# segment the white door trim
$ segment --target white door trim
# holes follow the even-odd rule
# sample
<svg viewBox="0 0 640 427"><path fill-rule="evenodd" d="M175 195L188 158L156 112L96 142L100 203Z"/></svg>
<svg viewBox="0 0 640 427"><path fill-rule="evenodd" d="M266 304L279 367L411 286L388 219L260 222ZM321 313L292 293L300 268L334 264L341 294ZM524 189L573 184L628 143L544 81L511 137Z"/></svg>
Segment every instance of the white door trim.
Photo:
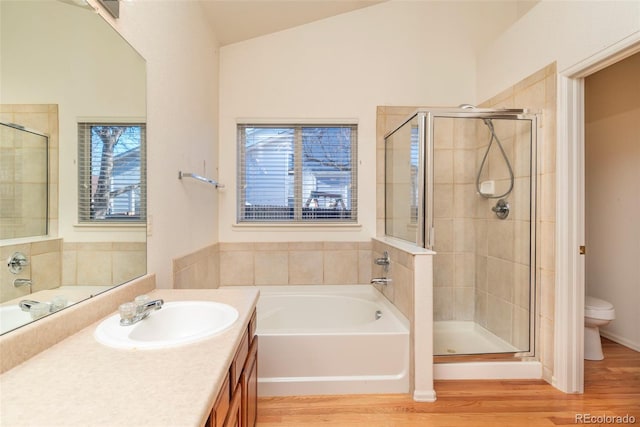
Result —
<svg viewBox="0 0 640 427"><path fill-rule="evenodd" d="M640 33L639 31L577 64L559 72L558 79L557 141L556 148L556 258L554 340L554 365L553 386L567 393L584 393L584 315L585 273L584 257L579 254L579 246L584 245L585 233L584 218L585 214L584 201L584 78L593 73L640 51Z"/></svg>

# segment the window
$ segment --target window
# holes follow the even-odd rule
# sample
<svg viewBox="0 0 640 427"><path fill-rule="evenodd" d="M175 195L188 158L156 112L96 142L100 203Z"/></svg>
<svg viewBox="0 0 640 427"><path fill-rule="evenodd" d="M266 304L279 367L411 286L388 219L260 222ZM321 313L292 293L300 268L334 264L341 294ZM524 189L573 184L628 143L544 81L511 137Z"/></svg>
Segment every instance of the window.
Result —
<svg viewBox="0 0 640 427"><path fill-rule="evenodd" d="M78 123L79 202L79 223L114 222L146 222L146 197L145 124L135 123Z"/></svg>
<svg viewBox="0 0 640 427"><path fill-rule="evenodd" d="M357 216L356 166L357 125L259 125L239 124L238 129L239 157L238 222L290 222L294 223L327 222L356 222Z"/></svg>

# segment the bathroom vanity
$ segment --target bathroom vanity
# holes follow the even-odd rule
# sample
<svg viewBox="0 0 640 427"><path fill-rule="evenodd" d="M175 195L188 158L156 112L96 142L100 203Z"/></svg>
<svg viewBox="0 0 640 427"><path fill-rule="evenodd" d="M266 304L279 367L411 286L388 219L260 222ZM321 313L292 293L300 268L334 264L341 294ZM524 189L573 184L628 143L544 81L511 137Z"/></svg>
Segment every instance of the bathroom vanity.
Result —
<svg viewBox="0 0 640 427"><path fill-rule="evenodd" d="M169 426L236 426L249 427L255 425L257 402L257 361L258 341L255 335L256 321L255 310L259 290L244 287L239 289L189 290L153 290L147 294L153 299L162 298L165 302L192 300L221 302L234 307L239 313L238 319L227 329L212 337L178 347L148 350L116 349L97 343L93 334L101 318L1 375L0 424L6 425ZM48 330L44 327L40 334L46 335Z"/></svg>
<svg viewBox="0 0 640 427"><path fill-rule="evenodd" d="M246 332L236 352L211 411L206 427L255 427L257 418L257 361L258 341L256 333L256 313L254 309Z"/></svg>

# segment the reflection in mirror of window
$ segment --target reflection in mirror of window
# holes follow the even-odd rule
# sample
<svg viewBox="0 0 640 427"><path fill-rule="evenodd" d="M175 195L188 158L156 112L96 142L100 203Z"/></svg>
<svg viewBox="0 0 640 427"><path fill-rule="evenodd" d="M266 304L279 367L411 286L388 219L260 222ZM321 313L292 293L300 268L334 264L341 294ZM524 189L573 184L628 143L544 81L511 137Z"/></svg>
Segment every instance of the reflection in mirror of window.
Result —
<svg viewBox="0 0 640 427"><path fill-rule="evenodd" d="M79 222L106 222L121 221L144 222L146 217L145 125L140 123L78 123L79 169Z"/></svg>
<svg viewBox="0 0 640 427"><path fill-rule="evenodd" d="M258 125L242 124L238 126L239 150L239 167L238 222L355 222L357 218L356 163L357 125Z"/></svg>

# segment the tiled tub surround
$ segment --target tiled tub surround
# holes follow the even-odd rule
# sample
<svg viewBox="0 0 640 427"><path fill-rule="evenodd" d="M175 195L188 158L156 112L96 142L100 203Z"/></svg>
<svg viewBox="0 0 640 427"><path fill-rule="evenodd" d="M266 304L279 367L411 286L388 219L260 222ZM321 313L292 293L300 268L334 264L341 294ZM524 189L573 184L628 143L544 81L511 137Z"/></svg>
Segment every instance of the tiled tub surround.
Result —
<svg viewBox="0 0 640 427"><path fill-rule="evenodd" d="M376 264L373 268L373 274L377 277L386 277L392 280L390 284L384 285L374 285L408 318L410 325L410 388L415 401L434 401L436 397L433 382L433 285L433 261L435 253L429 250L392 238L383 237L372 239L372 253L373 259L382 257L384 252L388 251L390 262L388 272L384 272L383 267Z"/></svg>
<svg viewBox="0 0 640 427"><path fill-rule="evenodd" d="M162 298L166 301L185 300L210 300L230 304L239 311L240 317L229 329L211 338L192 344L170 349L142 351L126 351L109 348L96 342L92 334L99 319L113 312L113 308L84 323L86 327L55 346L0 376L0 387L12 393L4 393L0 406L3 424L12 425L88 425L121 426L134 424L138 426L202 426L207 419L235 352L246 330L259 293L249 289L225 289L221 290L156 290L149 293L152 298Z"/></svg>
<svg viewBox="0 0 640 427"><path fill-rule="evenodd" d="M3 262L0 271L0 303L29 295L29 286L16 288L12 285L16 278L32 279L31 291L36 292L59 287L61 283L62 255L62 239L55 238L23 243L3 244L0 248L0 258ZM16 252L22 252L30 263L19 274L12 274L6 267L6 261Z"/></svg>
<svg viewBox="0 0 640 427"><path fill-rule="evenodd" d="M434 400L432 362L433 356L430 330L433 318L432 305L432 252L393 239L377 238L369 242L285 242L263 243L219 243L173 260L174 288L216 288L220 286L249 285L268 286L273 285L368 284L373 277L382 277L383 273L380 266L374 265L373 259L381 256L386 249L391 253L390 277L394 280L389 286L375 285L410 322L410 388L418 400ZM420 358L416 367L415 358ZM416 330L416 318L419 322Z"/></svg>
<svg viewBox="0 0 640 427"><path fill-rule="evenodd" d="M12 285L15 278L26 278L32 280L32 292L54 289L60 286L91 285L101 286L116 285L146 273L146 242L89 242L81 243L65 242L60 238L52 238L32 242L3 244L0 250L1 259L6 260L16 252L21 252L25 254L30 263L23 271L16 275L12 274L5 268L0 269L0 294L2 302L29 295L29 286L17 288Z"/></svg>
<svg viewBox="0 0 640 427"><path fill-rule="evenodd" d="M62 285L73 285L77 284L88 285L116 285L140 276L146 274L146 242L65 242L63 244Z"/></svg>
<svg viewBox="0 0 640 427"><path fill-rule="evenodd" d="M364 284L371 281L371 242L271 242L267 243L219 243L173 260L174 288L185 289L196 287L201 288L216 288L220 286L271 285Z"/></svg>

